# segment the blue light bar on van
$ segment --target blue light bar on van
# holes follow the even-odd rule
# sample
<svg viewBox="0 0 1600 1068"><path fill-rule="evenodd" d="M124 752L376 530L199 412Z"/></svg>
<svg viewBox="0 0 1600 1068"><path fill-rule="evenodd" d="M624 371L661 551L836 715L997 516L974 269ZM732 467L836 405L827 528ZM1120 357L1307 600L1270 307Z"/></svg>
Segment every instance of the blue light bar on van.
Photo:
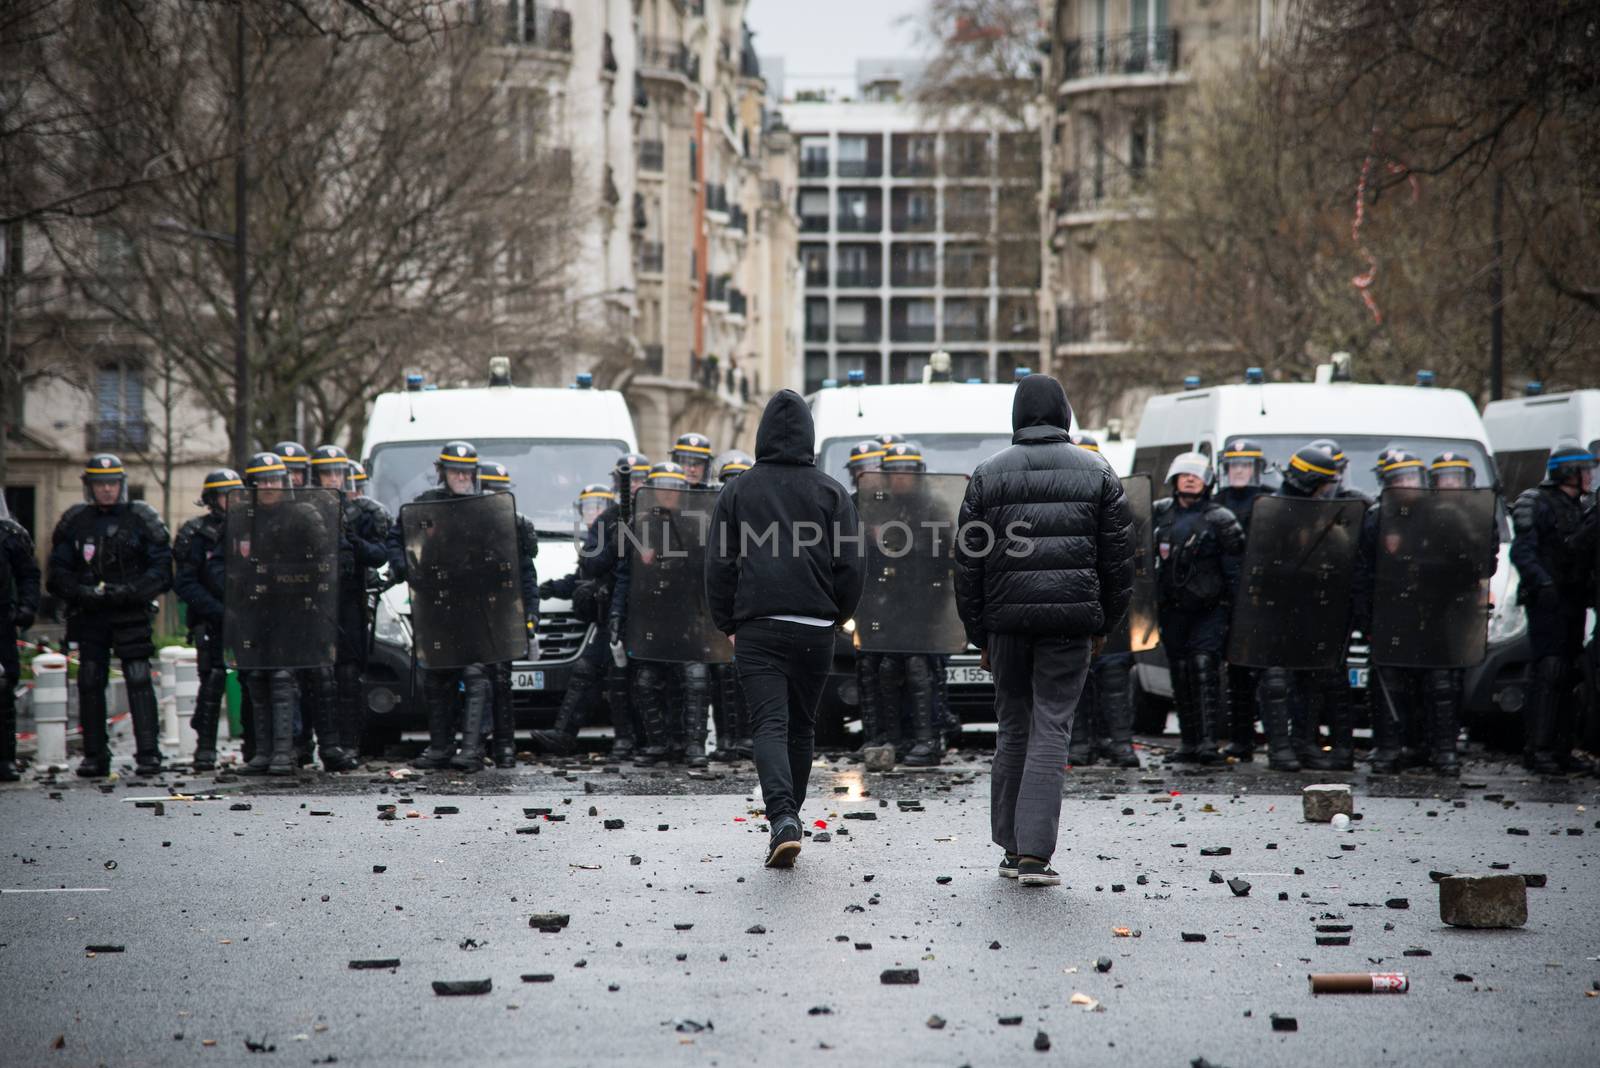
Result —
<svg viewBox="0 0 1600 1068"><path fill-rule="evenodd" d="M423 387L425 376L420 373L408 373L405 377L405 387L407 391L420 391Z"/></svg>
<svg viewBox="0 0 1600 1068"><path fill-rule="evenodd" d="M978 377L971 377L966 380L966 384L983 384L983 379Z"/></svg>
<svg viewBox="0 0 1600 1068"><path fill-rule="evenodd" d="M1536 380L1530 380L1525 384L1524 391L1526 396L1539 396L1543 394L1544 388L1542 381Z"/></svg>
<svg viewBox="0 0 1600 1068"><path fill-rule="evenodd" d="M576 389L585 390L593 388L593 377L592 373L587 372L577 373L575 380Z"/></svg>
<svg viewBox="0 0 1600 1068"><path fill-rule="evenodd" d="M1416 374L1416 384L1418 387L1427 388L1434 386L1436 375L1432 370L1419 370Z"/></svg>
<svg viewBox="0 0 1600 1068"><path fill-rule="evenodd" d="M827 378L822 381L821 388L826 389L833 389L837 388L839 384L837 379L831 378Z"/></svg>
<svg viewBox="0 0 1600 1068"><path fill-rule="evenodd" d="M1258 367L1247 367L1244 376L1244 381L1248 384L1254 384L1259 385L1264 383L1264 373L1262 368Z"/></svg>
<svg viewBox="0 0 1600 1068"><path fill-rule="evenodd" d="M1019 366L1014 369L1014 381L1020 381L1032 374L1032 368L1025 366Z"/></svg>
<svg viewBox="0 0 1600 1068"><path fill-rule="evenodd" d="M438 385L435 383L428 383L422 387L422 391L432 392L438 390Z"/></svg>
<svg viewBox="0 0 1600 1068"><path fill-rule="evenodd" d="M864 385L866 378L864 369L852 369L848 371L847 378L849 384L853 386Z"/></svg>
<svg viewBox="0 0 1600 1068"><path fill-rule="evenodd" d="M1183 381L1184 390L1191 390L1198 389L1201 384L1201 379L1199 375L1187 375Z"/></svg>

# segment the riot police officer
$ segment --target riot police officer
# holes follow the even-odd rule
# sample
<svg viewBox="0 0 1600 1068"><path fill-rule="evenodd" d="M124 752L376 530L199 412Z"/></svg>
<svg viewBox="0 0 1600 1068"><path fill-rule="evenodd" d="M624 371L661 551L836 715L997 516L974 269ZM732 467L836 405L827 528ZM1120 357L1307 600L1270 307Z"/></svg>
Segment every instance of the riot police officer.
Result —
<svg viewBox="0 0 1600 1068"><path fill-rule="evenodd" d="M355 500L367 500L366 487L369 481L369 477L362 463L352 460L350 464L350 497Z"/></svg>
<svg viewBox="0 0 1600 1068"><path fill-rule="evenodd" d="M471 773L481 770L484 758L482 729L486 716L492 715L492 687L489 671L484 665L476 664L461 668L423 669L424 700L428 709L429 745L413 764L424 769L452 768ZM475 446L462 440L445 443L435 464L437 485L420 493L414 501L422 503L477 495L480 491L478 451ZM407 577L407 557L402 524L397 522L391 529L388 544L390 573L401 582ZM459 750L455 741L458 721L462 728Z"/></svg>
<svg viewBox="0 0 1600 1068"><path fill-rule="evenodd" d="M935 723L935 700L932 656L925 653L882 653L880 659L878 678L881 716L887 720L889 741L895 745L897 760L911 767L930 767L940 763L944 754L943 738ZM926 468L920 446L911 440L887 445L879 468L884 474L907 477L925 474Z"/></svg>
<svg viewBox="0 0 1600 1068"><path fill-rule="evenodd" d="M1425 672L1415 669L1380 665L1375 671L1379 694L1372 713L1373 748L1369 758L1372 773L1389 774L1421 759L1411 743L1420 730ZM1380 499L1366 511L1361 528L1360 553L1356 586L1357 616L1362 631L1372 634L1372 616L1379 607L1373 604L1373 592L1379 547L1382 494L1391 489L1420 489L1426 482L1425 468L1421 458L1403 449L1386 449L1379 457L1375 470L1380 481Z"/></svg>
<svg viewBox="0 0 1600 1068"><path fill-rule="evenodd" d="M1360 499L1370 506L1374 498L1360 490L1350 486L1346 482L1349 461L1338 442L1330 438L1321 438L1309 443L1309 447L1324 449L1333 456L1337 476L1336 487L1332 494L1333 499Z"/></svg>
<svg viewBox="0 0 1600 1068"><path fill-rule="evenodd" d="M854 652L854 663L862 724L862 749L890 744L888 718L882 712L879 680L881 654L858 648ZM851 502L859 506L859 482L862 475L880 470L886 449L880 439L863 439L851 447L845 466L851 490Z"/></svg>
<svg viewBox="0 0 1600 1068"><path fill-rule="evenodd" d="M1210 497L1212 474L1208 457L1195 451L1174 457L1165 480L1172 495L1153 505L1153 537L1156 548L1159 623L1177 700L1181 742L1173 761L1211 764L1220 761L1215 734L1221 711L1221 659L1226 637L1229 604L1236 588L1245 545L1243 532L1232 513Z"/></svg>
<svg viewBox="0 0 1600 1068"><path fill-rule="evenodd" d="M670 460L680 466L691 488L704 488L708 483L713 452L711 440L704 434L690 432L679 435L670 451Z"/></svg>
<svg viewBox="0 0 1600 1068"><path fill-rule="evenodd" d="M25 529L11 518L0 486L0 782L18 781L19 777L16 765L16 714L15 693L20 674L20 662L16 642L18 635L32 626L37 609L40 590L40 573L35 559L33 542Z"/></svg>
<svg viewBox="0 0 1600 1068"><path fill-rule="evenodd" d="M46 587L67 605L67 638L78 643L80 660L78 686L85 757L76 770L81 777L105 777L110 769L105 692L113 650L121 660L134 727L137 773L145 775L160 773L159 715L151 674L153 600L172 586L172 558L168 532L157 513L143 501L128 501L125 469L117 456L98 453L89 459L82 476L86 501L65 512L53 534Z"/></svg>
<svg viewBox="0 0 1600 1068"><path fill-rule="evenodd" d="M514 768L516 761L514 711L511 698L512 661L488 665L491 678L493 735L492 759L498 769ZM539 659L537 634L538 612L542 588L537 579L535 559L538 551L537 532L531 520L518 512L517 520L518 558L521 563L520 581L529 639L529 658L535 660ZM514 487L507 466L494 461L480 461L479 472L480 484L485 492L496 493L510 492Z"/></svg>
<svg viewBox="0 0 1600 1068"><path fill-rule="evenodd" d="M1571 686L1571 672L1582 654L1586 608L1592 596L1586 581L1594 555L1593 535L1583 536L1583 497L1592 491L1597 457L1579 441L1562 440L1549 453L1544 481L1519 495L1512 509L1514 534L1510 554L1520 578L1519 601L1527 610L1530 642L1534 661L1525 726L1524 765L1541 774L1559 774L1571 768L1572 724L1566 702Z"/></svg>
<svg viewBox="0 0 1600 1068"><path fill-rule="evenodd" d="M192 766L195 771L212 770L216 765L216 738L227 674L222 642L225 610L225 584L216 582L221 573L211 570L211 561L222 556L229 491L244 485L237 471L221 467L206 475L198 502L207 512L185 522L175 538L173 551L175 567L174 589L186 608L190 642L196 650L199 688L191 724L197 736Z"/></svg>
<svg viewBox="0 0 1600 1068"><path fill-rule="evenodd" d="M290 488L302 488L308 484L310 471L310 458L304 446L296 441L282 441L273 446L271 451L278 456L286 469Z"/></svg>
<svg viewBox="0 0 1600 1068"><path fill-rule="evenodd" d="M1270 492L1262 483L1265 467L1264 451L1258 442L1244 438L1236 438L1227 442L1220 456L1221 479L1214 496L1217 502L1234 514L1248 542L1250 522L1256 500ZM1254 759L1257 679L1254 670L1229 663L1226 676L1229 718L1229 742L1222 754L1239 762L1250 762Z"/></svg>
<svg viewBox="0 0 1600 1068"><path fill-rule="evenodd" d="M739 759L749 759L753 754L753 741L742 690L738 682L736 659L728 664L709 664L709 683L713 701L713 725L716 735L716 743L709 758L712 762L729 763ZM726 485L754 466L754 458L741 450L731 450L719 455L712 466L718 485Z"/></svg>

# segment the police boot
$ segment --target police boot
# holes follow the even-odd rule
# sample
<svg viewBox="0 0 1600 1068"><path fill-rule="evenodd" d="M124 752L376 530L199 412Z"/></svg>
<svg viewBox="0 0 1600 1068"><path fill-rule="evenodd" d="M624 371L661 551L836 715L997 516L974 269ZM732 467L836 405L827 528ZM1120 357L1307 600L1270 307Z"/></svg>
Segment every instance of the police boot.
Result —
<svg viewBox="0 0 1600 1068"><path fill-rule="evenodd" d="M942 760L944 748L935 724L934 695L927 656L907 656L905 660L905 679L910 692L911 720L914 743L902 762L911 767L936 767Z"/></svg>
<svg viewBox="0 0 1600 1068"><path fill-rule="evenodd" d="M1331 770L1348 771L1354 769L1353 730L1353 715L1349 700L1347 681L1343 675L1332 673L1323 673L1312 683L1319 691L1329 728L1330 746L1328 750L1316 749L1308 766L1316 770Z"/></svg>
<svg viewBox="0 0 1600 1068"><path fill-rule="evenodd" d="M319 754L323 768L326 772L343 772L359 767L359 761L341 745L342 732L336 725L338 710L338 696L335 669L330 666L316 669L309 673L307 688L313 708L305 719L314 719Z"/></svg>
<svg viewBox="0 0 1600 1068"><path fill-rule="evenodd" d="M1459 776L1457 745L1459 734L1458 712L1460 700L1459 677L1455 671L1435 670L1428 673L1427 683L1430 701L1430 729L1432 745L1432 765L1437 774L1444 776Z"/></svg>
<svg viewBox="0 0 1600 1068"><path fill-rule="evenodd" d="M667 749L667 762L674 764L682 763L686 752L683 730L686 721L685 700L682 675L675 664L664 668L661 674L665 681L666 704L664 710L666 729L665 742Z"/></svg>
<svg viewBox="0 0 1600 1068"><path fill-rule="evenodd" d="M884 738L884 725L882 721L880 684L878 675L880 666L877 657L858 654L855 661L859 706L862 722L862 740L860 749L882 745Z"/></svg>
<svg viewBox="0 0 1600 1068"><path fill-rule="evenodd" d="M335 692L337 697L336 726L340 747L359 766L365 731L365 703L363 699L361 680L362 669L359 662L347 660L334 665Z"/></svg>
<svg viewBox="0 0 1600 1068"><path fill-rule="evenodd" d="M489 678L481 667L474 665L463 669L463 710L460 748L449 761L450 766L464 772L474 773L482 769L484 761L483 727L490 711L491 697Z"/></svg>
<svg viewBox="0 0 1600 1068"><path fill-rule="evenodd" d="M21 779L16 764L16 707L13 680L5 676L0 670L0 782L13 782Z"/></svg>
<svg viewBox="0 0 1600 1068"><path fill-rule="evenodd" d="M201 680L191 724L196 736L196 746L192 759L192 769L197 772L215 769L217 759L216 742L221 706L226 691L226 670L219 668L205 672Z"/></svg>
<svg viewBox="0 0 1600 1068"><path fill-rule="evenodd" d="M644 726L644 745L635 752L634 763L640 766L652 766L667 762L668 758L669 729L667 721L667 699L663 691L665 670L664 665L651 662L641 662L634 668L633 705L638 712Z"/></svg>
<svg viewBox="0 0 1600 1068"><path fill-rule="evenodd" d="M1290 677L1287 668L1269 668L1259 672L1258 707L1267 737L1269 769L1285 771L1299 771L1301 766L1296 753L1295 739L1291 735L1290 690Z"/></svg>
<svg viewBox="0 0 1600 1068"><path fill-rule="evenodd" d="M611 757L619 761L631 759L638 747L631 699L629 693L627 668L617 668L614 662L606 665L606 698L614 735Z"/></svg>
<svg viewBox="0 0 1600 1068"><path fill-rule="evenodd" d="M707 767L707 738L708 726L707 713L708 665L701 663L689 663L681 666L684 701L684 716L683 733L687 767L702 768Z"/></svg>
<svg viewBox="0 0 1600 1068"><path fill-rule="evenodd" d="M424 675L424 697L427 704L430 740L428 746L412 764L416 767L426 769L443 769L450 766L450 760L455 748L456 702L457 688L454 676L448 672L428 670Z"/></svg>
<svg viewBox="0 0 1600 1068"><path fill-rule="evenodd" d="M1069 765L1076 767L1085 767L1091 765L1094 759L1093 730L1092 724L1100 699L1097 671L1091 669L1086 676L1083 689L1070 730L1070 737L1067 757Z"/></svg>
<svg viewBox="0 0 1600 1068"><path fill-rule="evenodd" d="M240 718L242 734L240 749L243 761L247 763L253 759L256 753L256 733L255 726L256 718L254 714L255 698L252 687L246 684L246 676L240 675Z"/></svg>
<svg viewBox="0 0 1600 1068"><path fill-rule="evenodd" d="M600 666L585 658L580 658L577 662L551 729L532 731L531 744L535 751L560 756L570 755L575 750L577 736L585 713L599 686L600 680Z"/></svg>
<svg viewBox="0 0 1600 1068"><path fill-rule="evenodd" d="M712 709L712 722L715 733L715 745L710 754L710 761L721 763L732 762L735 758L733 751L733 710L728 700L728 688L725 683L725 675L732 670L732 665L719 665L711 668L710 685L713 700Z"/></svg>
<svg viewBox="0 0 1600 1068"><path fill-rule="evenodd" d="M298 697L296 681L291 673L282 671L272 673L270 704L270 722L271 738L268 774L285 776L295 774L299 765L296 751L295 724ZM258 717L268 709L258 709Z"/></svg>
<svg viewBox="0 0 1600 1068"><path fill-rule="evenodd" d="M1184 656L1169 664L1173 686L1173 695L1178 722L1180 739L1179 748L1168 757L1168 763L1199 763L1200 735L1199 708L1195 688L1195 672L1192 658Z"/></svg>
<svg viewBox="0 0 1600 1068"><path fill-rule="evenodd" d="M109 673L107 662L85 659L80 662L78 678L79 712L83 746L83 757L76 769L76 775L87 778L109 776L111 766L106 715L105 687Z"/></svg>
<svg viewBox="0 0 1600 1068"><path fill-rule="evenodd" d="M135 740L135 773L143 776L158 775L162 772L162 760L159 745L161 721L159 707L152 680L150 663L146 658L123 661L124 676Z"/></svg>
<svg viewBox="0 0 1600 1068"><path fill-rule="evenodd" d="M1373 747L1368 760L1371 774L1393 774L1402 769L1405 709L1398 676L1392 669L1380 668L1372 673L1377 686L1372 702Z"/></svg>
<svg viewBox="0 0 1600 1068"><path fill-rule="evenodd" d="M1240 763L1252 763L1255 744L1255 679L1251 669L1230 664L1227 669L1229 717L1229 744L1223 751L1224 757L1231 758Z"/></svg>
<svg viewBox="0 0 1600 1068"><path fill-rule="evenodd" d="M1101 715L1109 738L1106 759L1112 766L1124 768L1137 768L1141 765L1132 743L1134 720L1131 686L1131 663L1120 658L1104 663L1099 670L1098 683Z"/></svg>
<svg viewBox="0 0 1600 1068"><path fill-rule="evenodd" d="M1561 690L1564 668L1561 658L1546 656L1536 661L1533 668L1528 710L1525 720L1525 765L1539 775L1558 775L1564 772L1563 754L1557 749L1561 735L1560 723L1562 696Z"/></svg>
<svg viewBox="0 0 1600 1068"><path fill-rule="evenodd" d="M915 740L906 733L906 700L905 689L907 656L899 654L882 654L879 661L879 715L885 744L893 748L897 762L903 763Z"/></svg>
<svg viewBox="0 0 1600 1068"><path fill-rule="evenodd" d="M516 766L515 722L510 687L511 665L503 663L494 667L492 686L493 746L493 762L498 769L510 769Z"/></svg>
<svg viewBox="0 0 1600 1068"><path fill-rule="evenodd" d="M1222 722L1221 666L1218 656L1208 653L1200 653L1191 658L1192 689L1195 696L1197 739L1198 743L1197 762L1208 765L1221 763L1223 759L1217 748L1218 725Z"/></svg>
<svg viewBox="0 0 1600 1068"><path fill-rule="evenodd" d="M238 770L243 775L265 775L269 769L272 749L271 691L270 676L265 672L255 671L247 674L243 679L244 687L243 697L247 697L253 712L247 723L250 734L248 739L251 743L250 753L245 762Z"/></svg>

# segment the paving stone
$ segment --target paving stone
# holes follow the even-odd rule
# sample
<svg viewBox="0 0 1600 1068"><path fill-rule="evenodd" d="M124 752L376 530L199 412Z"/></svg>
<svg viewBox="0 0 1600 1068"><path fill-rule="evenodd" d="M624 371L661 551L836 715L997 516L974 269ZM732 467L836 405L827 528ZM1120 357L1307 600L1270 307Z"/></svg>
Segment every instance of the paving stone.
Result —
<svg viewBox="0 0 1600 1068"><path fill-rule="evenodd" d="M1445 924L1473 928L1503 928L1524 926L1528 918L1526 897L1527 883L1521 875L1507 874L1503 875L1454 875L1439 881L1440 918Z"/></svg>
<svg viewBox="0 0 1600 1068"><path fill-rule="evenodd" d="M1336 814L1352 815L1353 811L1353 800L1348 784L1311 784L1302 789L1303 817L1307 822L1330 822Z"/></svg>

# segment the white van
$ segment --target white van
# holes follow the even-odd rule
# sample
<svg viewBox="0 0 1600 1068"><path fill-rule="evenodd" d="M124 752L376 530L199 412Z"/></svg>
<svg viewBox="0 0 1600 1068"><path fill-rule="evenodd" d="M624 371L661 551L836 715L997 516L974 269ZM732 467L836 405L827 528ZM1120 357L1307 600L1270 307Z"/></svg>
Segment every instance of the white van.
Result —
<svg viewBox="0 0 1600 1068"><path fill-rule="evenodd" d="M621 393L591 388L588 374L570 388L519 388L508 384L474 388L437 389L424 385L420 375L409 375L405 391L379 395L374 404L363 436L368 493L397 516L399 508L436 482L435 461L444 442L461 439L475 444L481 459L503 462L510 471L518 511L531 520L540 535L536 567L541 578L559 578L576 569L578 522L574 504L584 484L609 483L617 456L636 449L635 429ZM372 650L364 686L369 710L369 744L378 744L422 723L421 710L414 704L409 595L404 584L386 590L377 607ZM513 700L520 726L553 717L582 648L593 638L593 626L576 620L569 602L550 599L540 602L540 660L516 662L513 672ZM495 379L507 382L502 366Z"/></svg>
<svg viewBox="0 0 1600 1068"><path fill-rule="evenodd" d="M1600 389L1588 389L1548 395L1535 393L1522 397L1491 402L1485 407L1482 418L1501 478L1505 499L1510 502L1527 489L1536 485L1545 477L1548 455L1558 441L1571 438L1593 450L1600 446Z"/></svg>
<svg viewBox="0 0 1600 1068"><path fill-rule="evenodd" d="M1182 392L1153 396L1147 403L1138 429L1134 472L1150 474L1161 497L1161 482L1173 457L1191 449L1215 458L1228 440L1241 436L1259 442L1269 465L1268 482L1273 483L1293 452L1315 438L1335 438L1349 460L1346 483L1373 496L1379 489L1374 467L1377 454L1388 447L1407 449L1427 461L1448 450L1471 458L1478 486L1498 486L1499 479L1482 418L1471 398L1459 390L1430 388L1431 375L1420 374L1418 387L1350 382L1348 358L1320 367L1316 383L1265 384L1253 368L1246 383L1187 388ZM1489 623L1489 649L1485 663L1465 673L1465 710L1481 717L1520 710L1526 697L1527 623L1525 611L1516 604L1517 576L1509 561L1510 528L1502 508L1499 565L1490 585L1494 605ZM1170 696L1170 684L1163 665L1140 663L1137 682L1146 695ZM1351 652L1351 686L1364 690L1369 679L1363 649L1359 645Z"/></svg>

